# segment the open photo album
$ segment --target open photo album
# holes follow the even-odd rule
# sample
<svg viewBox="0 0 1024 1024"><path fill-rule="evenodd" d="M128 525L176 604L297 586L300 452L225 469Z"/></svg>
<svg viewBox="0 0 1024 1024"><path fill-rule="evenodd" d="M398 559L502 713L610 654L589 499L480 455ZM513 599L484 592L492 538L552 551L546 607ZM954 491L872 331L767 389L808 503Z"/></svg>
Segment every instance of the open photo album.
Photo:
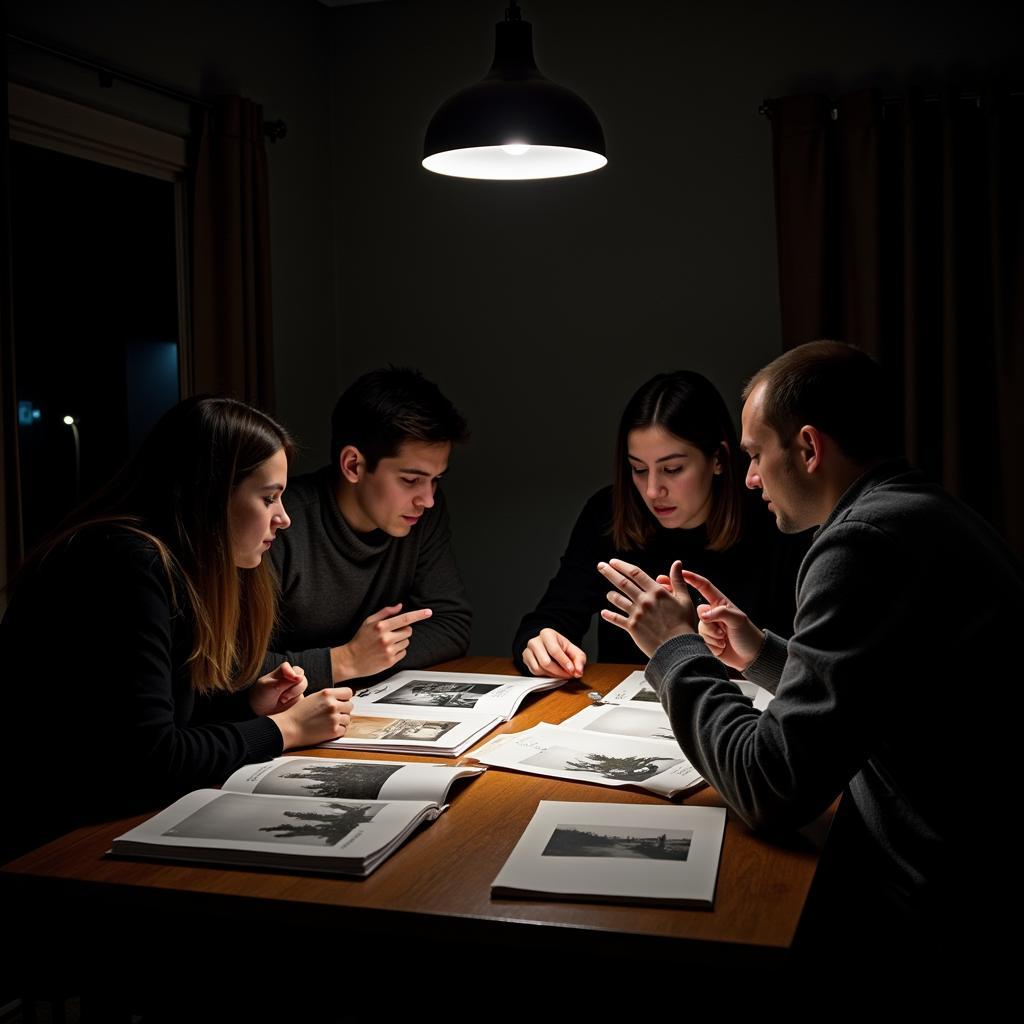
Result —
<svg viewBox="0 0 1024 1024"><path fill-rule="evenodd" d="M434 820L445 810L448 793L457 779L477 777L483 769L432 764L300 757L285 757L261 764L245 766L232 775L221 790L201 790L189 793L161 812L113 841L110 852L113 856L189 861L231 866L253 866L367 876L389 856L423 823Z"/></svg>
<svg viewBox="0 0 1024 1024"><path fill-rule="evenodd" d="M374 706L381 704L418 709L450 708L473 711L510 720L527 696L557 688L564 683L562 679L415 670L400 672L384 681L356 691L353 701L356 712L372 713Z"/></svg>

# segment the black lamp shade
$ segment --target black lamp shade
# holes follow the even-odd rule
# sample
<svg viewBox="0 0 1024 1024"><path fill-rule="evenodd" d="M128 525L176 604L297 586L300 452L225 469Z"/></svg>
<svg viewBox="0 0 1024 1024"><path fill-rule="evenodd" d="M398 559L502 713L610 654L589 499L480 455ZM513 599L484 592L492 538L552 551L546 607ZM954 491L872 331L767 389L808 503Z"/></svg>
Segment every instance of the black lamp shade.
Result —
<svg viewBox="0 0 1024 1024"><path fill-rule="evenodd" d="M484 80L457 93L436 110L425 135L423 167L437 173L473 178L512 179L556 177L596 170L606 164L604 136L599 121L588 105L578 95L544 78L533 60L531 24L521 21L505 21L496 25L495 61Z"/></svg>

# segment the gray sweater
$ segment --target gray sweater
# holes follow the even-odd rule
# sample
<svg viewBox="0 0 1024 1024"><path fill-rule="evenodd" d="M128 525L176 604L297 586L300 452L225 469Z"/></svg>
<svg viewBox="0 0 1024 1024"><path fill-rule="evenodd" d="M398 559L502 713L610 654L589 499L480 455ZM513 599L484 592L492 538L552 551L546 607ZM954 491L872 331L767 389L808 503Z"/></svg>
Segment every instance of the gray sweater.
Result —
<svg viewBox="0 0 1024 1024"><path fill-rule="evenodd" d="M452 549L448 513L440 489L433 505L406 537L394 538L380 531L362 535L352 530L342 516L334 498L330 469L326 467L315 473L293 479L289 484L286 503L292 526L279 533L270 553L281 584L279 622L265 669L287 660L306 669L310 692L332 684L330 648L349 642L365 619L383 607L401 602L404 611L432 608L433 617L414 626L408 653L393 670L422 667L464 655L469 643L471 612Z"/></svg>
<svg viewBox="0 0 1024 1024"><path fill-rule="evenodd" d="M658 648L647 670L686 753L732 808L752 827L796 827L814 818L846 789L892 885L916 904L949 892L969 879L968 860L986 847L967 822L997 811L1009 778L1006 715L999 707L1008 697L1007 665L1019 660L1008 647L1024 620L1024 570L996 533L975 514L900 461L878 466L850 486L816 536L798 574L795 634L788 643L771 634L746 676L777 695L763 714L754 711L698 636L675 637Z"/></svg>

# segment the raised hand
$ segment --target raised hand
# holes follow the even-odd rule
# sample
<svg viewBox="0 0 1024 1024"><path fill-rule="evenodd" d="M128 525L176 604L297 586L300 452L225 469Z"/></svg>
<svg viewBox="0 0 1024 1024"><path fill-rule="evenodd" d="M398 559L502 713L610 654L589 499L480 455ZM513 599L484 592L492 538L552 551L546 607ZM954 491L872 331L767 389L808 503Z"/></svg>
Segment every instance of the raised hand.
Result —
<svg viewBox="0 0 1024 1024"><path fill-rule="evenodd" d="M658 646L674 636L696 632L698 620L683 578L681 562L677 561L672 564L669 575L669 588L652 579L638 567L618 559L613 559L608 563L598 563L598 571L618 589L607 594L608 601L625 614L604 610L600 613L603 619L627 631L644 654L651 657Z"/></svg>
<svg viewBox="0 0 1024 1024"><path fill-rule="evenodd" d="M538 635L529 641L523 651L523 660L530 673L535 676L548 676L560 678L577 678L582 675L586 662L586 653L552 628L543 628Z"/></svg>
<svg viewBox="0 0 1024 1024"><path fill-rule="evenodd" d="M397 615L402 607L401 603L381 609L367 618L349 643L331 649L332 670L334 681L338 681L369 676L390 668L406 656L413 630L413 625L430 617L433 612L428 608Z"/></svg>
<svg viewBox="0 0 1024 1024"><path fill-rule="evenodd" d="M698 606L699 631L711 651L725 664L740 671L744 671L757 656L764 642L764 633L752 623L746 614L703 576L684 570L681 574L683 580L700 593L708 603Z"/></svg>

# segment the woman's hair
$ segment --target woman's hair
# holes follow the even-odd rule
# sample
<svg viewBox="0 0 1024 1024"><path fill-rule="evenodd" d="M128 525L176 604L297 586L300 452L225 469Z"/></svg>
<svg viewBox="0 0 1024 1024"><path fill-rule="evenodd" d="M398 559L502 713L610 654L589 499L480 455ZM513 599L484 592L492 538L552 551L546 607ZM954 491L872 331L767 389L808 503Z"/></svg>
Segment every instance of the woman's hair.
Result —
<svg viewBox="0 0 1024 1024"><path fill-rule="evenodd" d="M283 449L290 460L296 448L288 432L263 412L233 399L199 396L183 400L160 419L134 456L106 486L71 513L55 534L33 555L28 564L37 564L84 527L101 524L118 526L143 536L155 546L169 577L175 602L179 583L184 588L194 619L194 644L188 661L192 685L199 692L234 690L257 677L276 618L276 581L264 563L250 570L235 566L230 535L228 505L233 489L267 459Z"/></svg>
<svg viewBox="0 0 1024 1024"><path fill-rule="evenodd" d="M616 443L613 488L612 538L616 547L624 551L642 549L653 539L657 525L633 483L627 457L629 433L634 430L657 426L698 448L708 457L717 456L723 471L712 477L712 502L707 524L707 549L715 551L726 550L739 540L742 530L744 472L738 461L738 442L733 424L722 397L711 382L697 372L682 370L657 375L641 386L629 400L620 420Z"/></svg>

